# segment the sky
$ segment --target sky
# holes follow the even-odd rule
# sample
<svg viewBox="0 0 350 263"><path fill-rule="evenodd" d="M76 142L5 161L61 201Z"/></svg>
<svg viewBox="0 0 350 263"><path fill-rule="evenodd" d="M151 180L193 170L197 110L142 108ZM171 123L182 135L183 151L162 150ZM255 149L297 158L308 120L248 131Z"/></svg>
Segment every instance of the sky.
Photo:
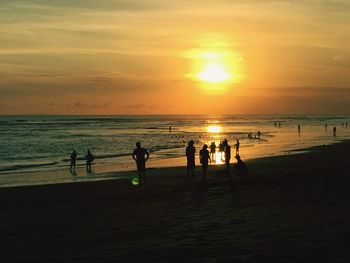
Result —
<svg viewBox="0 0 350 263"><path fill-rule="evenodd" d="M58 1L44 0L1 0L0 13L0 114L71 114L75 115L148 114L350 114L350 2L346 0L184 0L165 1L161 0L62 0ZM214 64L222 76L229 76L228 80L212 82L206 70Z"/></svg>

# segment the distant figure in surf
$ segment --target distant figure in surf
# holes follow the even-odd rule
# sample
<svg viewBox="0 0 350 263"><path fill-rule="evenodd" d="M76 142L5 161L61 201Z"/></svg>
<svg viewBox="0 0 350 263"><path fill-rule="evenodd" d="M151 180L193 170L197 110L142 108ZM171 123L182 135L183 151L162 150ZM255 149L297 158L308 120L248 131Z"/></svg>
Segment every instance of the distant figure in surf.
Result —
<svg viewBox="0 0 350 263"><path fill-rule="evenodd" d="M299 129L301 129L299 124L298 127L298 134L299 132L299 135L301 130Z"/></svg>
<svg viewBox="0 0 350 263"><path fill-rule="evenodd" d="M194 176L195 162L195 152L196 150L194 146L194 142L195 141L191 140L188 142L188 146L186 148L187 167L187 173L188 177L189 175Z"/></svg>
<svg viewBox="0 0 350 263"><path fill-rule="evenodd" d="M240 154L239 153L239 151L240 143L238 138L236 141L236 144L234 145L236 150L236 155Z"/></svg>
<svg viewBox="0 0 350 263"><path fill-rule="evenodd" d="M172 129L170 125L169 127L169 133L173 132L172 131Z"/></svg>
<svg viewBox="0 0 350 263"><path fill-rule="evenodd" d="M89 149L87 150L86 161L86 168L88 173L91 173L92 161L93 163L94 157Z"/></svg>
<svg viewBox="0 0 350 263"><path fill-rule="evenodd" d="M210 146L210 150L211 162L212 160L215 164L216 160L216 155L215 157L216 151L216 146L215 142L212 142Z"/></svg>
<svg viewBox="0 0 350 263"><path fill-rule="evenodd" d="M70 157L71 157L70 161L71 161L70 167L70 171L73 173L75 173L76 165L77 158L77 154L75 150L72 151L74 152L72 152Z"/></svg>
<svg viewBox="0 0 350 263"><path fill-rule="evenodd" d="M260 140L261 133L258 129L257 136Z"/></svg>
<svg viewBox="0 0 350 263"><path fill-rule="evenodd" d="M142 179L144 183L147 183L146 174L146 162L149 158L149 153L146 149L141 147L141 143L137 141L136 146L137 148L133 150L132 158L135 160L137 168L139 175L139 181L140 183Z"/></svg>
<svg viewBox="0 0 350 263"><path fill-rule="evenodd" d="M348 128L348 122L346 122L346 128Z"/></svg>
<svg viewBox="0 0 350 263"><path fill-rule="evenodd" d="M336 136L336 127L334 125L333 130L333 136Z"/></svg>
<svg viewBox="0 0 350 263"><path fill-rule="evenodd" d="M329 124L325 123L325 128L326 132L328 128L328 125Z"/></svg>
<svg viewBox="0 0 350 263"><path fill-rule="evenodd" d="M248 139L253 139L252 133L249 133L248 135Z"/></svg>
<svg viewBox="0 0 350 263"><path fill-rule="evenodd" d="M210 160L210 155L208 149L207 151L208 146L205 144L204 144L202 149L200 150L199 155L200 163L202 166L202 178L204 182L206 179L208 164Z"/></svg>

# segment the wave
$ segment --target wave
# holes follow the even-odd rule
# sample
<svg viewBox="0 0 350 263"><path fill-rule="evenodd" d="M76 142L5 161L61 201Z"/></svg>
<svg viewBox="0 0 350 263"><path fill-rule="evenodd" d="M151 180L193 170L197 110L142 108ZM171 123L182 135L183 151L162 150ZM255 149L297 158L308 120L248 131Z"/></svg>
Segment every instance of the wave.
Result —
<svg viewBox="0 0 350 263"><path fill-rule="evenodd" d="M11 171L23 169L26 169L39 167L50 166L57 165L57 162L46 162L48 163L44 163L28 164L21 164L10 166L8 166L0 167L0 172Z"/></svg>

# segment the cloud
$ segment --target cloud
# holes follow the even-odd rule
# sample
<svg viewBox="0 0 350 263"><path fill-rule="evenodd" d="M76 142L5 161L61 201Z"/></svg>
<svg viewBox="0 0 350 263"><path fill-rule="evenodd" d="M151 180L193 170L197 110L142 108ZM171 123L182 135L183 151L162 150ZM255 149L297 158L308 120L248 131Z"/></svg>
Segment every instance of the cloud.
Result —
<svg viewBox="0 0 350 263"><path fill-rule="evenodd" d="M72 106L77 108L81 108L96 109L100 109L107 108L111 106L111 103L110 102L104 103L95 103L91 104L80 102L76 102L71 105Z"/></svg>

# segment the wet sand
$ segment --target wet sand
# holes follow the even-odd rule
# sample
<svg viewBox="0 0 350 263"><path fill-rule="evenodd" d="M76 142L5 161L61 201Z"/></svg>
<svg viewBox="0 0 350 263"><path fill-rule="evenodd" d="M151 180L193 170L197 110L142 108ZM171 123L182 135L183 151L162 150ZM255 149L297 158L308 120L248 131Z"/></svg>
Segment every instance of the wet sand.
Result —
<svg viewBox="0 0 350 263"><path fill-rule="evenodd" d="M337 144L313 148L310 152L293 155L259 159L246 162L251 174L246 177L234 176L232 182L222 175L222 167L210 167L207 182L201 184L200 169L196 178L187 178L183 167L154 169L149 170L149 185L131 186L130 180L116 180L5 188L0 188L0 262L350 262L350 141Z"/></svg>

